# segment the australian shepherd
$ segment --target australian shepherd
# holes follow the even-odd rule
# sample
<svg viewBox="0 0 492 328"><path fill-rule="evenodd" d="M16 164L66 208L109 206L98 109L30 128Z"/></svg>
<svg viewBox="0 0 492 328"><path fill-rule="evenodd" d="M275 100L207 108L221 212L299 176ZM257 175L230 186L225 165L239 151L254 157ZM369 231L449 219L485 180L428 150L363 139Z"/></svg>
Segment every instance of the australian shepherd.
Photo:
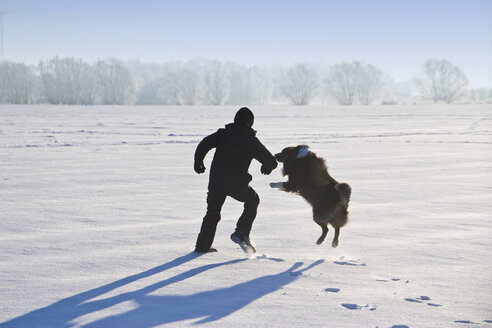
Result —
<svg viewBox="0 0 492 328"><path fill-rule="evenodd" d="M344 226L348 221L348 208L351 192L351 187L345 183L339 183L329 175L326 164L324 159L319 157L305 145L300 145L295 147L288 147L282 150L282 152L275 154L275 158L283 164L283 175L288 177L288 181L282 182L270 183L271 188L277 188L284 191L298 194L304 198L312 207L314 220L322 229L322 233L316 243L319 244L323 243L326 238L328 231L328 224L331 224L335 230L335 235L331 245L336 248L339 243L340 228Z"/></svg>

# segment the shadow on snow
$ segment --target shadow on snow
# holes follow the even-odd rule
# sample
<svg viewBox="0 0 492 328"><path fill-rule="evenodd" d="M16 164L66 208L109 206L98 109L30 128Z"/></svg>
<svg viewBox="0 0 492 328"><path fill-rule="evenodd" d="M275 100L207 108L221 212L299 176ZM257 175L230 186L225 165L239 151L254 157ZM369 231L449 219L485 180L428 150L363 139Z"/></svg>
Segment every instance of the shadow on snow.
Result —
<svg viewBox="0 0 492 328"><path fill-rule="evenodd" d="M148 327L185 320L197 319L196 324L219 320L241 309L254 301L287 285L298 279L304 272L324 262L319 260L304 268L298 269L304 264L300 261L288 269L277 274L264 276L229 287L212 290L189 295L170 295L158 296L149 294L159 289L195 276L208 270L244 261L247 259L239 259L197 267L138 290L103 299L91 301L93 299L120 287L178 266L197 258L200 254L190 253L167 263L148 270L119 280L114 282L61 300L47 307L39 309L0 324L0 327L71 327L77 325L73 321L84 315L100 311L129 300L136 304L136 308L124 313L110 316L91 322L83 327Z"/></svg>

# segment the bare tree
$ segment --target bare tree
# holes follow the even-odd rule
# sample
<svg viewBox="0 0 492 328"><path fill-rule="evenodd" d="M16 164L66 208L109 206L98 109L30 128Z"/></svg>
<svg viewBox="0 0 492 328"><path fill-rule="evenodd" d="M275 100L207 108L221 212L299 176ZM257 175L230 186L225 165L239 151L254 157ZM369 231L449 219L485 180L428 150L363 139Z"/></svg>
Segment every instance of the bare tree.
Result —
<svg viewBox="0 0 492 328"><path fill-rule="evenodd" d="M287 70L285 78L281 86L281 94L285 97L290 100L290 102L296 105L308 105L314 97L318 88L318 74L314 70L309 68L304 64L298 63Z"/></svg>
<svg viewBox="0 0 492 328"><path fill-rule="evenodd" d="M169 70L166 64L142 62L138 60L133 60L126 64L127 68L129 69L138 92L136 102L137 104L146 105L154 105L163 104L163 101L159 92L162 91L163 78Z"/></svg>
<svg viewBox="0 0 492 328"><path fill-rule="evenodd" d="M160 81L160 85L158 91L158 93L161 103L169 105L196 105L198 98L199 76L199 74L189 69L184 68L172 71L168 71Z"/></svg>
<svg viewBox="0 0 492 328"><path fill-rule="evenodd" d="M178 84L180 88L179 96L181 104L186 105L194 105L197 103L198 97L199 88L200 80L199 74L193 70L189 69L182 69L177 72L178 76Z"/></svg>
<svg viewBox="0 0 492 328"><path fill-rule="evenodd" d="M108 58L103 60L99 60L96 64L96 73L98 84L99 95L103 104L114 104L121 105L131 101L135 94L135 86L130 71L125 66L122 61L115 58Z"/></svg>
<svg viewBox="0 0 492 328"><path fill-rule="evenodd" d="M208 62L203 75L205 94L205 102L212 105L221 105L225 103L229 96L230 87L229 83L228 74L225 64L217 60L213 60Z"/></svg>
<svg viewBox="0 0 492 328"><path fill-rule="evenodd" d="M385 84L385 83L382 71L373 66L374 65L359 63L357 61L356 66L359 73L357 89L357 96L360 104L364 105L368 105L372 103L375 98L379 95Z"/></svg>
<svg viewBox="0 0 492 328"><path fill-rule="evenodd" d="M48 102L56 104L94 104L94 93L93 72L91 67L80 59L70 58L63 58L56 57L46 62L42 61L39 65L39 70L42 82L43 90L43 95Z"/></svg>
<svg viewBox="0 0 492 328"><path fill-rule="evenodd" d="M262 105L267 103L270 99L271 91L272 87L268 72L264 69L258 66L253 67L248 69L247 73L248 78L248 82L250 97L250 104L258 104Z"/></svg>
<svg viewBox="0 0 492 328"><path fill-rule="evenodd" d="M24 104L32 102L33 94L33 87L34 73L26 64L16 63L5 61L0 63L0 102L19 104Z"/></svg>
<svg viewBox="0 0 492 328"><path fill-rule="evenodd" d="M250 87L247 75L248 75L246 66L235 64L237 65L233 65L229 76L230 82L230 86L229 97L226 105L237 105L252 104L251 100Z"/></svg>
<svg viewBox="0 0 492 328"><path fill-rule="evenodd" d="M355 65L350 63L341 63L333 66L330 71L328 79L326 81L327 91L339 104L344 105L352 105L355 99L358 82L358 76Z"/></svg>
<svg viewBox="0 0 492 328"><path fill-rule="evenodd" d="M478 88L472 89L471 88L469 96L472 101L476 103L491 103L492 99L492 89L483 87L482 88Z"/></svg>
<svg viewBox="0 0 492 328"><path fill-rule="evenodd" d="M77 101L79 104L86 105L93 105L96 100L96 80L93 66L87 63L82 63L80 75L78 83Z"/></svg>
<svg viewBox="0 0 492 328"><path fill-rule="evenodd" d="M246 104L255 105L267 103L270 97L271 91L271 85L268 73L263 67L255 66L249 68L242 65L234 65L231 70L230 77L230 95L227 104L234 105L242 105Z"/></svg>
<svg viewBox="0 0 492 328"><path fill-rule="evenodd" d="M143 85L139 88L138 92L138 96L136 102L137 105L157 105L162 103L158 94L160 86L159 80L155 79L148 81L144 81Z"/></svg>
<svg viewBox="0 0 492 328"><path fill-rule="evenodd" d="M173 71L168 71L160 80L158 94L161 103L167 105L180 105L180 99L179 80L177 72Z"/></svg>
<svg viewBox="0 0 492 328"><path fill-rule="evenodd" d="M384 86L384 79L382 71L372 65L356 61L349 63L343 63L332 66L328 78L325 80L327 93L333 97L340 105L353 105L357 99L360 104L367 105L371 103L378 95Z"/></svg>
<svg viewBox="0 0 492 328"><path fill-rule="evenodd" d="M468 79L459 67L445 60L441 60L434 58L424 63L422 69L425 77L415 80L425 95L429 96L435 103L442 101L446 103L451 103L453 102L463 95L465 88L468 84Z"/></svg>

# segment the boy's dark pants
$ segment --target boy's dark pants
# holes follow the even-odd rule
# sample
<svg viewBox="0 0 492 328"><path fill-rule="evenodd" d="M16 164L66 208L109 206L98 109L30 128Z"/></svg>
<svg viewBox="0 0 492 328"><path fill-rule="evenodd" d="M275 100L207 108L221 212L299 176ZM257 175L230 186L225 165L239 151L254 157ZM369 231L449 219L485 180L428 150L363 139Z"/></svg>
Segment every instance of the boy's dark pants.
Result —
<svg viewBox="0 0 492 328"><path fill-rule="evenodd" d="M196 246L196 250L208 250L211 246L213 242L218 222L220 221L221 217L220 212L227 196L234 198L236 200L244 203L244 210L237 222L236 230L248 235L251 231L252 225L257 213L257 208L259 204L259 197L253 188L246 186L245 188L234 190L225 191L221 190L209 190L207 198L207 211L202 223L200 232L197 239Z"/></svg>

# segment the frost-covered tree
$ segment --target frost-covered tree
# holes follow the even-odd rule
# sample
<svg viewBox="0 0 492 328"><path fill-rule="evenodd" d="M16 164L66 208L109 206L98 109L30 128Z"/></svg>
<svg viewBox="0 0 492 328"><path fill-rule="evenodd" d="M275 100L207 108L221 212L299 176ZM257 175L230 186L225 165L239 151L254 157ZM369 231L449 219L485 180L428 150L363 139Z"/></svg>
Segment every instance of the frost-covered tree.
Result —
<svg viewBox="0 0 492 328"><path fill-rule="evenodd" d="M179 93L180 104L187 105L194 105L197 103L199 95L200 79L199 74L193 70L185 68L180 70L177 72L178 76L178 84L180 88Z"/></svg>
<svg viewBox="0 0 492 328"><path fill-rule="evenodd" d="M341 105L352 105L358 100L359 104L368 105L377 97L384 86L384 77L383 72L372 65L356 61L349 63L344 63L333 65L330 70L328 77L325 81L326 83L326 92L330 95Z"/></svg>
<svg viewBox="0 0 492 328"><path fill-rule="evenodd" d="M357 67L352 63L343 63L332 66L328 78L325 80L327 93L333 97L339 104L344 105L351 105L354 103L356 95L358 83L358 78Z"/></svg>
<svg viewBox="0 0 492 328"><path fill-rule="evenodd" d="M169 105L196 105L199 95L200 76L196 72L186 68L182 68L180 69L166 72L160 80L159 84L158 95L161 103Z"/></svg>
<svg viewBox="0 0 492 328"><path fill-rule="evenodd" d="M231 70L229 77L230 81L230 85L229 98L227 102L228 105L236 105L253 104L251 100L250 85L248 75L248 70L245 66L239 65L234 65Z"/></svg>
<svg viewBox="0 0 492 328"><path fill-rule="evenodd" d="M24 104L32 102L33 98L33 88L34 74L31 68L24 64L20 63L15 63L7 61L0 62L0 102L18 104Z"/></svg>
<svg viewBox="0 0 492 328"><path fill-rule="evenodd" d="M96 63L95 68L96 73L98 94L102 103L105 104L112 104L121 105L132 101L136 91L132 76L129 70L122 61L115 58L106 58L108 59L100 60Z"/></svg>
<svg viewBox="0 0 492 328"><path fill-rule="evenodd" d="M312 100L316 94L318 88L319 82L318 83L319 78L317 72L306 65L307 64L298 63L287 70L282 84L280 87L280 93L294 105L308 105Z"/></svg>
<svg viewBox="0 0 492 328"><path fill-rule="evenodd" d="M156 79L152 79L154 80L146 81L144 80L141 87L139 88L136 103L138 105L157 105L162 103L158 94L160 86L160 82Z"/></svg>
<svg viewBox="0 0 492 328"><path fill-rule="evenodd" d="M446 60L441 60L434 58L432 58L422 65L423 77L419 79L416 79L417 84L421 89L424 95L428 96L436 103L442 101L446 103L452 103L460 97L462 96L468 83L468 79L458 66L455 65Z"/></svg>
<svg viewBox="0 0 492 328"><path fill-rule="evenodd" d="M157 63L143 63L138 60L134 60L126 63L126 67L129 69L135 84L137 93L136 98L136 104L147 105L153 105L164 104L159 94L163 83L163 77L165 77L170 69L168 66L172 66L174 64L168 65Z"/></svg>
<svg viewBox="0 0 492 328"><path fill-rule="evenodd" d="M248 86L250 97L250 102L248 103L262 105L268 103L270 99L272 88L270 78L268 72L264 68L257 66L248 69L247 73L248 79Z"/></svg>
<svg viewBox="0 0 492 328"><path fill-rule="evenodd" d="M175 71L170 71L165 74L160 80L158 92L158 95L161 103L167 105L180 105L180 95L179 97L180 89L178 79L178 75Z"/></svg>
<svg viewBox="0 0 492 328"><path fill-rule="evenodd" d="M368 105L372 103L379 95L383 88L385 83L383 72L372 65L368 64L361 63L357 63L359 74L357 89L357 96L360 104L364 105Z"/></svg>
<svg viewBox="0 0 492 328"><path fill-rule="evenodd" d="M483 88L479 88L471 89L469 95L470 99L474 102L479 103L488 103L492 102L492 89L481 87Z"/></svg>
<svg viewBox="0 0 492 328"><path fill-rule="evenodd" d="M268 102L271 94L271 85L268 73L263 67L255 66L249 68L242 65L234 65L230 74L230 94L227 104L234 105L241 105L248 104L253 105L264 104Z"/></svg>
<svg viewBox="0 0 492 328"><path fill-rule="evenodd" d="M229 96L230 86L228 77L229 73L225 64L217 60L213 60L208 62L203 72L204 90L204 99L207 104L214 105L220 105L224 104L227 100Z"/></svg>
<svg viewBox="0 0 492 328"><path fill-rule="evenodd" d="M94 75L92 67L80 59L76 59L72 57L63 58L55 57L47 61L41 61L38 65L42 84L42 93L46 101L55 104L93 104L95 95Z"/></svg>

